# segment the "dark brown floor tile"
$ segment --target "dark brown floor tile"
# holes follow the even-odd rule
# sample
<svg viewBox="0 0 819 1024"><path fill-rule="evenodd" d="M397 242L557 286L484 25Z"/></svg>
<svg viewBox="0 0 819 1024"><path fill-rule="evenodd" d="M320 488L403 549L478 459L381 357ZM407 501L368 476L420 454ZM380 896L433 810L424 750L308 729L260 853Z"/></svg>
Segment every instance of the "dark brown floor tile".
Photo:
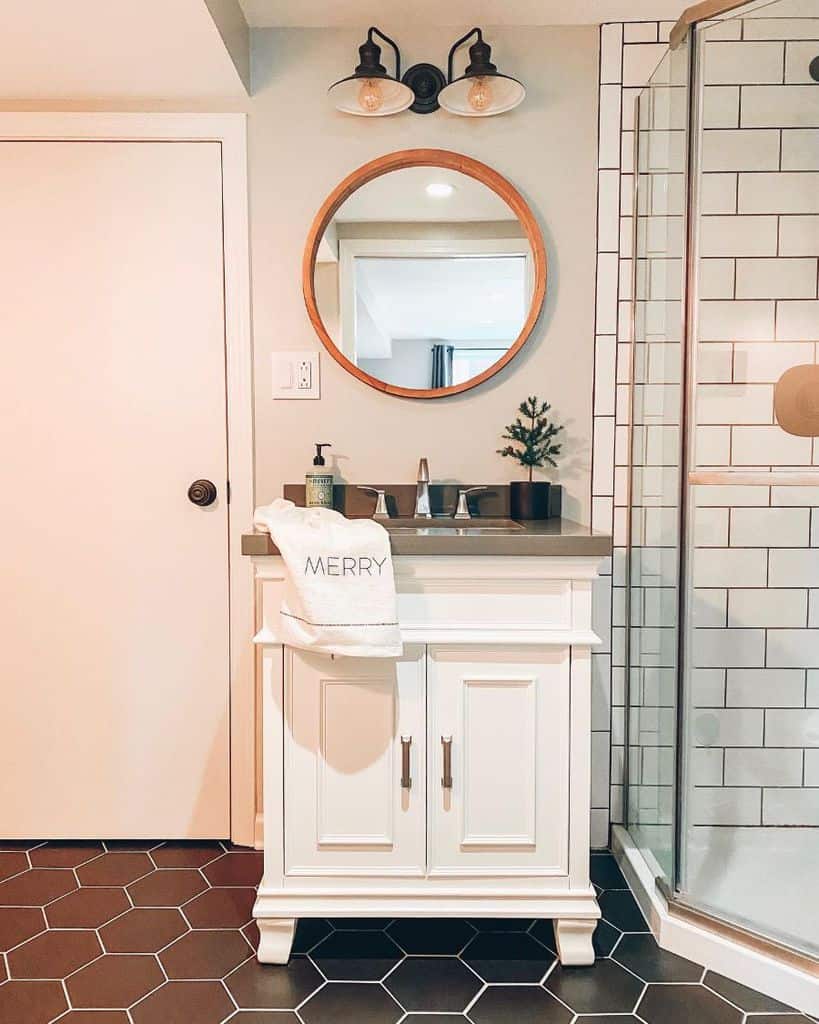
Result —
<svg viewBox="0 0 819 1024"><path fill-rule="evenodd" d="M702 981L707 987L721 995L734 1005L747 1012L760 1013L779 1013L791 1011L792 1008L772 998L757 992L730 979L709 970Z"/></svg>
<svg viewBox="0 0 819 1024"><path fill-rule="evenodd" d="M0 985L7 980L8 975L7 975L5 958L0 957Z"/></svg>
<svg viewBox="0 0 819 1024"><path fill-rule="evenodd" d="M243 935L254 951L258 950L260 938L259 929L255 919L241 929ZM296 950L294 942L293 953L302 952L306 952L306 950Z"/></svg>
<svg viewBox="0 0 819 1024"><path fill-rule="evenodd" d="M68 1007L61 983L54 981L10 981L0 986L0 1020L5 1024L47 1024Z"/></svg>
<svg viewBox="0 0 819 1024"><path fill-rule="evenodd" d="M42 906L76 889L77 885L73 872L67 870L47 869L33 869L0 883L0 906Z"/></svg>
<svg viewBox="0 0 819 1024"><path fill-rule="evenodd" d="M66 984L72 1006L76 1008L127 1008L164 982L164 976L154 956L142 955L110 955L106 954L66 980Z"/></svg>
<svg viewBox="0 0 819 1024"><path fill-rule="evenodd" d="M45 911L50 928L97 928L127 910L130 905L124 890L120 888L83 888L75 891L48 906Z"/></svg>
<svg viewBox="0 0 819 1024"><path fill-rule="evenodd" d="M59 1024L130 1024L127 1012L118 1010L106 1011L92 1010L73 1010L59 1018Z"/></svg>
<svg viewBox="0 0 819 1024"><path fill-rule="evenodd" d="M9 851L25 851L30 850L43 842L40 840L16 840L0 839L0 851L4 852Z"/></svg>
<svg viewBox="0 0 819 1024"><path fill-rule="evenodd" d="M572 1013L541 987L533 985L494 985L487 988L470 1009L470 1019L477 1024L539 1024L568 1024L572 1019ZM610 1024L621 1024L621 1018L615 1018ZM600 1024L606 1024L601 1018Z"/></svg>
<svg viewBox="0 0 819 1024"><path fill-rule="evenodd" d="M252 955L252 950L239 931L217 930L213 931L198 930L189 932L162 952L159 957L169 979L221 979Z"/></svg>
<svg viewBox="0 0 819 1024"><path fill-rule="evenodd" d="M303 957L293 957L287 966L261 964L254 958L249 960L224 980L239 1008L292 1009L296 1007L323 983L322 977L310 961Z"/></svg>
<svg viewBox="0 0 819 1024"><path fill-rule="evenodd" d="M305 1024L353 1024L395 1024L403 1015L403 1010L382 986L377 984L358 984L339 982L330 982L319 991L300 1009L299 1013Z"/></svg>
<svg viewBox="0 0 819 1024"><path fill-rule="evenodd" d="M222 984L214 981L170 981L132 1008L131 1015L135 1024L210 1024L220 1024L235 1009Z"/></svg>
<svg viewBox="0 0 819 1024"><path fill-rule="evenodd" d="M388 935L409 955L439 955L459 953L477 933L465 920L451 919L417 919L408 918L395 920L388 928Z"/></svg>
<svg viewBox="0 0 819 1024"><path fill-rule="evenodd" d="M20 850L15 852L0 852L0 881L9 878L29 869L29 863L26 854Z"/></svg>
<svg viewBox="0 0 819 1024"><path fill-rule="evenodd" d="M579 1013L589 1014L602 1013L632 1013L644 987L640 980L612 960L603 959L597 961L593 966L565 967L558 965L545 982L545 987L563 1003Z"/></svg>
<svg viewBox="0 0 819 1024"><path fill-rule="evenodd" d="M100 929L100 936L107 953L154 953L166 946L189 930L187 924L177 909L168 909L137 908L129 911Z"/></svg>
<svg viewBox="0 0 819 1024"><path fill-rule="evenodd" d="M230 1024L301 1024L294 1012L278 1011L249 1010L251 1011L241 1011L230 1018Z"/></svg>
<svg viewBox="0 0 819 1024"><path fill-rule="evenodd" d="M0 951L6 951L42 931L46 928L45 918L42 910L38 908L22 908L11 907L7 908L0 908Z"/></svg>
<svg viewBox="0 0 819 1024"><path fill-rule="evenodd" d="M613 958L646 982L699 982L705 969L693 962L660 948L652 934L628 934L623 936L616 948Z"/></svg>
<svg viewBox="0 0 819 1024"><path fill-rule="evenodd" d="M253 905L257 896L254 888L213 888L203 893L187 904L184 909L184 914L193 928L239 928L251 921Z"/></svg>
<svg viewBox="0 0 819 1024"><path fill-rule="evenodd" d="M77 875L82 886L124 886L153 871L153 863L146 853L138 852L111 852L103 855L77 869Z"/></svg>
<svg viewBox="0 0 819 1024"><path fill-rule="evenodd" d="M103 852L102 843L77 841L78 842L50 842L30 852L31 863L33 867L73 868L97 856Z"/></svg>
<svg viewBox="0 0 819 1024"><path fill-rule="evenodd" d="M128 886L128 892L135 906L160 907L179 907L207 888L207 883L198 871L190 869L159 869Z"/></svg>
<svg viewBox="0 0 819 1024"><path fill-rule="evenodd" d="M407 1011L451 1012L462 1013L482 987L482 981L459 960L452 956L420 957L405 958L384 981L384 986Z"/></svg>
<svg viewBox="0 0 819 1024"><path fill-rule="evenodd" d="M99 956L102 951L95 932L88 930L55 931L42 932L7 955L11 977L37 979L62 979Z"/></svg>
<svg viewBox="0 0 819 1024"><path fill-rule="evenodd" d="M322 940L328 936L333 930L327 920L316 918L303 918L298 921L292 948L292 954L307 953ZM254 948L258 948L258 938L256 938ZM258 927L255 932L258 936ZM254 921L252 927L256 927Z"/></svg>
<svg viewBox="0 0 819 1024"><path fill-rule="evenodd" d="M105 840L104 844L107 850L112 851L149 851L160 845L161 840L131 840L117 839L115 840Z"/></svg>
<svg viewBox="0 0 819 1024"><path fill-rule="evenodd" d="M258 851L248 853L229 853L214 861L202 870L212 886L257 886L261 880L263 868L263 854Z"/></svg>
<svg viewBox="0 0 819 1024"><path fill-rule="evenodd" d="M220 843L216 842L180 842L168 842L151 852L151 857L158 868L179 868L184 867L199 868L223 855L224 851Z"/></svg>
<svg viewBox="0 0 819 1024"><path fill-rule="evenodd" d="M635 1012L647 1024L740 1024L743 1018L742 1013L701 985L681 984L649 984Z"/></svg>

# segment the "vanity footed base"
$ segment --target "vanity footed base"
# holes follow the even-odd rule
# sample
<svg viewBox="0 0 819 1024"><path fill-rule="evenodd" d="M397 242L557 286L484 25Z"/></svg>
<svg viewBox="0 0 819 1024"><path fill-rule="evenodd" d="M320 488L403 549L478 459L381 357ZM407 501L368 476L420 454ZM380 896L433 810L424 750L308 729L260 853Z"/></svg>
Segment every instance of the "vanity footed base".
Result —
<svg viewBox="0 0 819 1024"><path fill-rule="evenodd" d="M287 964L299 917L365 917L468 918L515 917L553 920L558 958L564 967L594 964L592 938L600 913L594 893L562 893L546 899L542 894L504 895L502 899L488 895L475 894L454 896L439 896L433 900L428 896L406 893L391 898L346 894L342 892L265 893L262 886L254 908L254 917L259 928L260 940L257 957L260 963Z"/></svg>

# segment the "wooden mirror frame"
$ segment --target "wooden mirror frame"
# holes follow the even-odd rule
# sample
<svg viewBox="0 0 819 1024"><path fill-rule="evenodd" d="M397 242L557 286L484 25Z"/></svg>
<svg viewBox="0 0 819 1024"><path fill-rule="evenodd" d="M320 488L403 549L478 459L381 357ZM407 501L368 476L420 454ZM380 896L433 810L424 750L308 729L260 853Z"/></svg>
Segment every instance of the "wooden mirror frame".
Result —
<svg viewBox="0 0 819 1024"><path fill-rule="evenodd" d="M304 252L302 274L303 293L309 318L321 341L331 356L353 376L381 392L408 398L440 398L465 392L491 378L512 360L528 340L542 310L546 292L547 264L543 237L532 210L517 189L505 178L488 166L472 158L446 150L428 149L415 149L395 152L368 162L343 179L324 201L311 226ZM393 171L416 166L440 167L460 172L483 183L507 203L522 225L531 248L534 266L532 300L527 317L517 338L502 358L480 374L465 382L442 388L407 388L387 383L365 372L346 357L331 339L319 313L314 280L315 264L320 242L327 227L344 201L358 189L372 180Z"/></svg>

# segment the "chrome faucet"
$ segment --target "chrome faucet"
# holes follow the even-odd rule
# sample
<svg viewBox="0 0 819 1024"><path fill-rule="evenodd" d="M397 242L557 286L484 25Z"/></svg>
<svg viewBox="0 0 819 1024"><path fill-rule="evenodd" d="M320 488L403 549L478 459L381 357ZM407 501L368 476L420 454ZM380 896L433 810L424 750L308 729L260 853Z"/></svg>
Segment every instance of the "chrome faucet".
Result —
<svg viewBox="0 0 819 1024"><path fill-rule="evenodd" d="M415 518L432 518L430 507L429 492L429 470L427 458L424 457L420 459L418 471L415 509L414 514Z"/></svg>

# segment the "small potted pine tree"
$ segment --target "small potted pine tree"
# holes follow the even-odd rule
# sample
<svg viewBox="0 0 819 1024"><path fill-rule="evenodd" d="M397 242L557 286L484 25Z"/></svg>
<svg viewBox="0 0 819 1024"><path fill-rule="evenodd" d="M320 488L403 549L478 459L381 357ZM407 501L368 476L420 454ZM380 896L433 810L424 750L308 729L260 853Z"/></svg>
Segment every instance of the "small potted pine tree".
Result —
<svg viewBox="0 0 819 1024"><path fill-rule="evenodd" d="M556 468L556 459L561 453L562 444L555 442L555 438L564 428L548 419L548 413L551 407L547 401L540 402L536 396L529 396L519 407L519 414L514 423L507 426L503 438L514 443L497 450L501 456L513 458L528 470L528 481L514 481L510 483L510 516L516 520L529 520L549 518L550 494L551 482L533 480L533 469L541 468L547 463Z"/></svg>

